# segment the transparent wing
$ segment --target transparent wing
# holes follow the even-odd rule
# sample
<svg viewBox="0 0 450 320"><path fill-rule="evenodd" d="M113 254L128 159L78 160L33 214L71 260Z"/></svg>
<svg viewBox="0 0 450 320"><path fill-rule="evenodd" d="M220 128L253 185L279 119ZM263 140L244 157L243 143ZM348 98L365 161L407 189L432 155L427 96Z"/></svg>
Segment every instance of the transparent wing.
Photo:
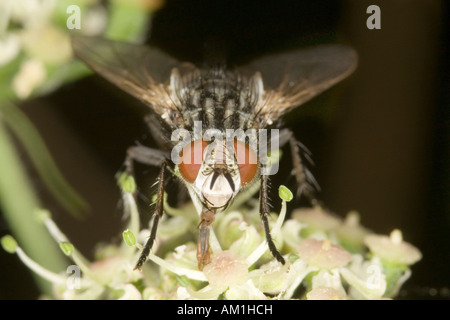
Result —
<svg viewBox="0 0 450 320"><path fill-rule="evenodd" d="M97 73L126 92L141 100L162 116L169 109L175 109L175 105L169 89L171 74L175 67L179 73L188 73L196 70L194 66L181 63L163 52L155 48L122 42L112 41L100 37L72 36L72 45L75 55Z"/></svg>
<svg viewBox="0 0 450 320"><path fill-rule="evenodd" d="M285 113L309 100L343 79L353 72L357 64L357 54L352 48L341 45L324 45L311 48L264 56L236 69L236 71L248 79L261 76L264 88L263 98L257 107L257 112L269 122L273 122Z"/></svg>

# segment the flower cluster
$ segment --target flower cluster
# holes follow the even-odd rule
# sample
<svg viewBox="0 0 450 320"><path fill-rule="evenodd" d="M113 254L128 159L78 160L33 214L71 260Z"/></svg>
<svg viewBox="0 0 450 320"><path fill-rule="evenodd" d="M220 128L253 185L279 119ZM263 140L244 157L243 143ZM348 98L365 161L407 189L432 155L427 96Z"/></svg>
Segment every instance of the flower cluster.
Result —
<svg viewBox="0 0 450 320"><path fill-rule="evenodd" d="M87 35L98 35L105 34L109 37L131 40L139 39L146 29L150 12L162 5L163 0L120 0L110 1L105 7L105 1L95 0L41 0L37 1L21 0L1 0L0 5L0 100L5 99L23 100L53 90L65 82L88 73L88 69L74 61L70 40L70 33L77 32Z"/></svg>
<svg viewBox="0 0 450 320"><path fill-rule="evenodd" d="M61 248L75 262L70 267L79 273L53 274L31 261L10 236L4 237L1 244L10 252L16 252L29 267L43 277L54 283L54 296L59 299L298 299L376 299L393 298L411 274L409 266L420 260L421 254L416 248L403 240L400 230L394 230L390 236L377 235L360 226L357 213L352 212L343 220L318 207L294 210L290 219L286 219L286 204L293 196L286 187L280 187L281 211L277 219L271 222L272 235L286 260L285 266L276 261L269 252L259 217L258 204L250 199L250 206L218 214L214 223L210 241L213 251L211 262L200 272L197 267L195 235L198 218L192 205L177 210L165 203L165 217L161 220L155 245L142 271L133 270L143 242L148 238L149 230L139 230L139 217L133 195L135 186L133 178L122 176L120 180L123 192L124 207L129 219L128 227L123 233L123 244L103 246L95 262L87 262L58 228L48 213L41 215L46 226Z"/></svg>

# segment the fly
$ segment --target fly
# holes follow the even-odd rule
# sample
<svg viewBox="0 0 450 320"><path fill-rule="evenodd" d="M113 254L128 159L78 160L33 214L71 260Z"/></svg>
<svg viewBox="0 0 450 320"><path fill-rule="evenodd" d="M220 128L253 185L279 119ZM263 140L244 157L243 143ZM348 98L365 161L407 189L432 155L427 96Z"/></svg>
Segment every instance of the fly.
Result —
<svg viewBox="0 0 450 320"><path fill-rule="evenodd" d="M259 184L260 214L269 248L274 257L284 265L285 260L276 247L270 233L268 218L269 211L268 196L268 177L276 172L277 167L268 160L268 152L289 142L291 150L295 176L299 192L314 200L313 194L315 181L303 164L298 141L289 129L279 129L280 118L287 113L348 76L356 68L357 56L353 49L340 45L327 45L265 56L247 64L230 69L220 67L207 69L199 68L189 63L182 63L155 48L108 40L97 37L76 36L71 40L76 55L96 72L112 83L143 102L150 110L148 118L149 129L162 149L151 149L141 145L128 148L125 166L128 174L133 174L133 161L160 167L156 205L150 237L146 243L135 268L140 270L147 259L155 239L158 224L164 210L163 204L164 186L168 172L176 173L186 186L200 216L197 254L198 266L200 270L210 262L209 233L215 214L228 208L239 193L255 184Z"/></svg>

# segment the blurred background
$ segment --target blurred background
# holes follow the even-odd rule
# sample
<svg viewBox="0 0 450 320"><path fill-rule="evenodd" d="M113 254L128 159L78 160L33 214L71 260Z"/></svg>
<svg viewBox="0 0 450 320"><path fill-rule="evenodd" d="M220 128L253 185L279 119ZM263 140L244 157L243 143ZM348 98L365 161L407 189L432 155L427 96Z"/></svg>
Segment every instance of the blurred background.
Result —
<svg viewBox="0 0 450 320"><path fill-rule="evenodd" d="M294 130L297 138L312 152L315 165L311 169L322 189L319 196L329 208L343 218L351 209L360 212L362 225L377 233L388 234L395 228L402 230L404 239L419 248L424 258L412 268L412 276L405 284L400 299L437 299L449 297L450 279L449 269L450 231L450 71L448 6L447 2L436 0L367 0L225 1L180 1L166 0L152 13L145 42L159 47L181 60L201 62L211 43L225 44L230 62L249 59L266 53L325 43L339 43L351 46L359 53L359 67L349 78L291 113L284 121L284 126ZM27 170L32 185L61 228L86 256L91 257L97 242L119 241L123 224L120 205L120 191L114 177L122 165L127 147L140 143L151 146L153 142L142 120L147 108L95 75L63 86L49 94L22 102L20 108L37 128L63 175L90 206L90 214L83 220L74 219L48 192L31 166ZM30 273L15 256L0 250L0 299L35 299L39 292ZM369 30L366 25L369 15L366 10L373 3L381 8L381 29ZM140 168L138 183L146 193L144 186L153 182L158 171L152 168ZM294 182L287 171L279 173L272 181L274 185L285 184L294 189ZM6 221L0 220L0 235L10 233ZM282 167L290 167L289 157L285 157ZM28 161L25 152L20 150L24 162Z"/></svg>

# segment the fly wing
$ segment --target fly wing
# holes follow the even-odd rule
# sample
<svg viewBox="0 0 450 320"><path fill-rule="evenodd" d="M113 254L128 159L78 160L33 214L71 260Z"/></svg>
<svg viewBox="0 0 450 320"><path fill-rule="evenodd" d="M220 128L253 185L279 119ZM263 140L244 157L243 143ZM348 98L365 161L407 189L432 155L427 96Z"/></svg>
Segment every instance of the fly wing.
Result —
<svg viewBox="0 0 450 320"><path fill-rule="evenodd" d="M75 55L97 73L126 92L142 101L168 122L173 121L180 116L178 98L171 88L170 82L175 82L183 74L188 74L197 70L193 65L183 64L161 51L155 48L122 42L112 41L100 37L72 36L72 45Z"/></svg>
<svg viewBox="0 0 450 320"><path fill-rule="evenodd" d="M264 56L236 69L237 72L246 78L252 83L258 82L261 77L264 89L255 107L256 114L264 124L270 125L285 113L309 100L343 79L353 72L357 64L357 54L352 48L341 45L324 45L315 47L283 53Z"/></svg>

